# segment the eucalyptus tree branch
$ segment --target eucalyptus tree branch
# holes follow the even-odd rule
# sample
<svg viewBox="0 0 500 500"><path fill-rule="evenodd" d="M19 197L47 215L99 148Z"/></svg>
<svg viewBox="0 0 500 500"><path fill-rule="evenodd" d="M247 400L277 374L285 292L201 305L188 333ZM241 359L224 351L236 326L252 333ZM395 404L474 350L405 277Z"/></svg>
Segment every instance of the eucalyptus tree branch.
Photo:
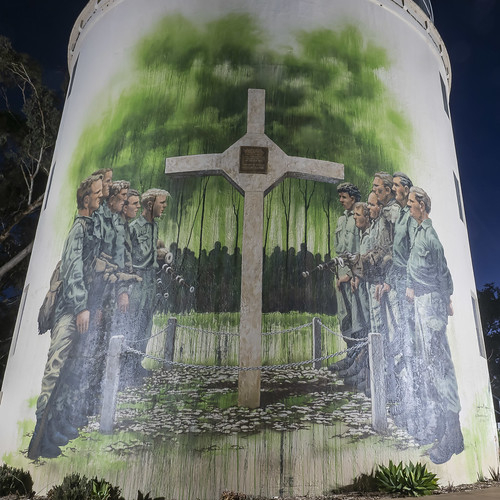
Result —
<svg viewBox="0 0 500 500"><path fill-rule="evenodd" d="M0 234L0 244L4 242L8 237L10 233L14 226L18 224L23 218L30 214L34 211L39 207L40 207L43 201L44 195L45 194L41 194L35 201L29 205L23 210L16 215L14 219L10 222L9 226L2 230Z"/></svg>

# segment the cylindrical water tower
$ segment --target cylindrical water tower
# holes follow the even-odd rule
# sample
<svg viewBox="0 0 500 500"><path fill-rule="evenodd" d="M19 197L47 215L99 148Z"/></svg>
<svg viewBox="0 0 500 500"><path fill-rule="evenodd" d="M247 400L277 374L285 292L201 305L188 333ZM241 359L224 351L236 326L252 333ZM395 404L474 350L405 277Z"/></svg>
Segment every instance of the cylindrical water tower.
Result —
<svg viewBox="0 0 500 500"><path fill-rule="evenodd" d="M498 465L498 446L448 102L452 75L445 47L434 26L430 1L390 0L91 0L74 25L68 55L71 79L38 230L6 372L0 407L0 449L3 462L32 471L38 490L59 482L70 472L101 476L121 486L128 499L138 490L177 499L215 499L226 489L264 496L322 494L390 461L423 462L445 483L472 482Z"/></svg>

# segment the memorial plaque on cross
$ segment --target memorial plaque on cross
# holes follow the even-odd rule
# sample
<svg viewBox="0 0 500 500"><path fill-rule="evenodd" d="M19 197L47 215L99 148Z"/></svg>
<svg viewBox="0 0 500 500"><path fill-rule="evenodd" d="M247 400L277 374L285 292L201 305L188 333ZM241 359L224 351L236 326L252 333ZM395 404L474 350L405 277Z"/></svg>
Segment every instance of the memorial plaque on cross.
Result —
<svg viewBox="0 0 500 500"><path fill-rule="evenodd" d="M265 122L265 89L248 89L247 133L223 153L166 158L165 174L175 177L213 175L223 175L244 197L244 209L242 255L239 363L241 367L261 367L262 301L262 277L263 261L262 248L264 209L264 196L284 179L290 177L333 183L343 179L343 165L333 162L288 156L270 139L264 134ZM252 370L239 372L238 397L238 405L253 408L260 406L260 370Z"/></svg>

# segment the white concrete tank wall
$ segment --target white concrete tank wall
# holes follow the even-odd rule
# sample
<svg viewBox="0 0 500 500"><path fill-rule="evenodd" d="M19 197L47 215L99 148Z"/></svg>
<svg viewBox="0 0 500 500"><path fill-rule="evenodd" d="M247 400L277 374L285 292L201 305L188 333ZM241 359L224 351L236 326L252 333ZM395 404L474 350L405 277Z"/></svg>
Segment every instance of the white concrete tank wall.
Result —
<svg viewBox="0 0 500 500"><path fill-rule="evenodd" d="M121 485L129 496L139 489L174 498L216 498L225 488L262 496L320 494L390 460L423 461L446 483L472 482L498 464L498 449L486 360L481 352L481 332L474 315L475 286L461 198L452 127L448 109L451 74L446 49L430 19L410 0L112 0L89 3L76 23L69 44L70 83L50 178L7 368L0 407L0 450L4 462L31 469L39 488L59 481L70 471L103 476ZM75 193L80 182L98 168L113 167L115 179L125 178L141 192L153 187L170 190L170 205L158 224L160 235L174 255L174 269L197 289L193 295L161 275L169 297L156 302L153 335L163 332L168 317L176 317L185 330L178 328L173 362L194 365L239 365L237 336L211 336L207 331L239 332L242 269L243 195L217 175L223 167L178 180L165 173L165 158L195 155L219 155L246 133L247 88L266 89L266 137L290 156L344 164L343 180L357 184L365 202L376 171L403 172L432 199L431 218L445 255L454 286L452 297L454 312L445 328L457 381L464 449L438 465L428 458L432 442L420 444L408 429L394 421L394 404L388 406L389 432L383 437L371 429L369 391L344 387L340 375L330 369L335 358L323 360L321 369L298 372L286 367L280 379L263 370L260 409L237 407L236 372L203 371L178 365L168 372L158 371L161 362L142 361L154 374L142 393L129 388L119 395L119 411L113 435L98 434L98 410L58 457L29 460L25 454L35 426L35 407L51 341L49 333L37 336L37 316L76 213ZM334 256L337 219L342 213L335 186L313 175L284 180L265 196L263 218L262 331L286 331L320 316L323 325L322 356L346 349L343 341L328 332L339 332L334 274L317 272L313 287L299 274ZM282 365L311 359L309 325L299 339L289 332L262 338L263 365ZM164 342L149 341L148 353L158 357ZM416 409L415 422L426 418L424 405ZM269 146L269 171L274 168L273 146ZM126 331L109 326L105 336ZM150 416L163 423L154 428Z"/></svg>

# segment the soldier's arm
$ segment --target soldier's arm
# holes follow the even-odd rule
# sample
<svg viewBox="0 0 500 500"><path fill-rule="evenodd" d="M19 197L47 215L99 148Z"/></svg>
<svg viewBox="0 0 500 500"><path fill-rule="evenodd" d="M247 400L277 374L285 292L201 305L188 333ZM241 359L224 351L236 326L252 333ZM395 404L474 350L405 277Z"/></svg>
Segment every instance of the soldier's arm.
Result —
<svg viewBox="0 0 500 500"><path fill-rule="evenodd" d="M71 229L65 244L61 261L61 277L63 284L63 289L64 299L69 309L76 315L87 309L88 293L84 279L83 258L83 248L84 232L82 224L76 223Z"/></svg>
<svg viewBox="0 0 500 500"><path fill-rule="evenodd" d="M429 246L433 256L433 261L436 266L436 280L443 295L449 297L453 294L453 282L444 253L444 249L436 234L434 232L434 237L430 239Z"/></svg>
<svg viewBox="0 0 500 500"><path fill-rule="evenodd" d="M133 222L130 226L130 230L131 252L131 256L133 263L135 262L138 257L142 255L142 248L139 236L139 233L137 224L133 224L137 221L133 221Z"/></svg>

